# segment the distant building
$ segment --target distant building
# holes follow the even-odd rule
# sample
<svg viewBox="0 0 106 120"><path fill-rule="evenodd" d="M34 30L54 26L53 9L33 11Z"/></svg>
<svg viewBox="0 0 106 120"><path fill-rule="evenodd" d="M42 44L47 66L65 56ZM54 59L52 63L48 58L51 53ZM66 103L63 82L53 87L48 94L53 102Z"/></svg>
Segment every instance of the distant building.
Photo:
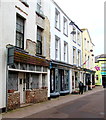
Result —
<svg viewBox="0 0 106 120"><path fill-rule="evenodd" d="M95 85L101 85L106 84L106 54L102 54L95 57L95 67L96 71L95 78Z"/></svg>
<svg viewBox="0 0 106 120"><path fill-rule="evenodd" d="M83 63L82 61L82 67L84 71L83 73L83 77L84 83L87 87L87 89L92 89L92 84L94 87L95 83L95 78L94 80L95 75L94 60L94 45L90 36L88 29L80 29L83 31L82 34L82 59Z"/></svg>

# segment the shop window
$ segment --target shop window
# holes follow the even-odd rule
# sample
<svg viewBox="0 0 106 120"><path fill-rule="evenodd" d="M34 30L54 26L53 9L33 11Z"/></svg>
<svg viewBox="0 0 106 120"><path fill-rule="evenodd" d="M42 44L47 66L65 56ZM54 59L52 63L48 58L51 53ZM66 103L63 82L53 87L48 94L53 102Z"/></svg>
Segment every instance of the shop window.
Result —
<svg viewBox="0 0 106 120"><path fill-rule="evenodd" d="M27 69L27 65L25 64L20 63L20 69L22 70L26 70Z"/></svg>
<svg viewBox="0 0 106 120"><path fill-rule="evenodd" d="M32 89L35 89L39 88L39 75L37 74L31 74L30 77L30 82L29 80L30 84L30 88Z"/></svg>
<svg viewBox="0 0 106 120"><path fill-rule="evenodd" d="M46 75L42 75L42 87L47 87L46 82Z"/></svg>
<svg viewBox="0 0 106 120"><path fill-rule="evenodd" d="M40 66L36 66L36 71L41 71L42 67Z"/></svg>
<svg viewBox="0 0 106 120"><path fill-rule="evenodd" d="M101 64L101 69L102 71L106 71L106 63L102 63L104 64Z"/></svg>
<svg viewBox="0 0 106 120"><path fill-rule="evenodd" d="M47 72L47 67L43 67L43 72Z"/></svg>
<svg viewBox="0 0 106 120"><path fill-rule="evenodd" d="M18 73L17 72L9 71L8 80L8 89L11 90L18 90Z"/></svg>
<svg viewBox="0 0 106 120"><path fill-rule="evenodd" d="M35 65L29 65L29 70L34 71L35 71Z"/></svg>
<svg viewBox="0 0 106 120"><path fill-rule="evenodd" d="M51 69L50 72L50 92L54 92L55 90L55 69Z"/></svg>

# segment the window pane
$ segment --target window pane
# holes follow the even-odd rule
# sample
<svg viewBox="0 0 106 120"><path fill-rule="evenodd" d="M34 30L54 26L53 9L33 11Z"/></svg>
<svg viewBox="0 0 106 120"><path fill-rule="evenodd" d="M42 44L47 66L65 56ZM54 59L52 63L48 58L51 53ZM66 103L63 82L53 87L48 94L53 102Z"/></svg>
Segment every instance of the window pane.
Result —
<svg viewBox="0 0 106 120"><path fill-rule="evenodd" d="M24 47L24 19L18 16L17 15L16 28L16 46L22 48Z"/></svg>

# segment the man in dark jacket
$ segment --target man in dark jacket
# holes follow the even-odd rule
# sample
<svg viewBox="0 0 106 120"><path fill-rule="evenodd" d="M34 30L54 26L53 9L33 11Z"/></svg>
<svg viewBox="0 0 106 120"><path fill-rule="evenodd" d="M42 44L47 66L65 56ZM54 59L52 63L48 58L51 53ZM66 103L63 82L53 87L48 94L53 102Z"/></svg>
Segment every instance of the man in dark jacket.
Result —
<svg viewBox="0 0 106 120"><path fill-rule="evenodd" d="M84 85L80 80L79 85L79 94L83 94L83 91Z"/></svg>

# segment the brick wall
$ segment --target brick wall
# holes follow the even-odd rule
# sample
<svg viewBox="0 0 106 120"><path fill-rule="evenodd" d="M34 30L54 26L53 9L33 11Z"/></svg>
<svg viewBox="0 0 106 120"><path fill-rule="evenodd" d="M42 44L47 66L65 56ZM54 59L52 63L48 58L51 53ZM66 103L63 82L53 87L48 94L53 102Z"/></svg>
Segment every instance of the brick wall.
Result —
<svg viewBox="0 0 106 120"><path fill-rule="evenodd" d="M20 107L20 93L19 92L17 93L8 93L8 105L7 109L10 110L12 110Z"/></svg>
<svg viewBox="0 0 106 120"><path fill-rule="evenodd" d="M41 102L46 101L48 100L47 93L47 88L43 89L42 89L28 90L26 92L26 103L37 103Z"/></svg>

